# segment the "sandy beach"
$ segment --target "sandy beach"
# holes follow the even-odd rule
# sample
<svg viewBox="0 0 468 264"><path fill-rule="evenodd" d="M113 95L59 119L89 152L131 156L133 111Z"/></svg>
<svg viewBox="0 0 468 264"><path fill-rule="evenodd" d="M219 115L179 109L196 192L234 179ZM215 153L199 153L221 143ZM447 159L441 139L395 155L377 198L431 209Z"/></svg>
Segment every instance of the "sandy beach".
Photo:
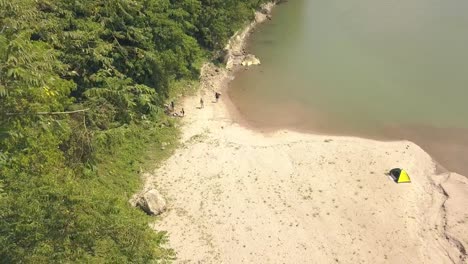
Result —
<svg viewBox="0 0 468 264"><path fill-rule="evenodd" d="M450 173L435 175L436 168L430 156L412 142L381 142L357 138L317 136L286 131L264 134L247 129L232 121L224 98L218 103L211 103L212 87L221 87L211 82L200 92L206 101L204 109L197 109L199 97L186 98L184 108L190 110L184 120L182 147L147 179L147 188L156 187L168 198L169 210L154 225L155 229L169 231L170 246L177 251L177 263L438 263L466 263L465 249L468 244L468 227L466 207L468 203L468 182L465 177ZM410 172L412 184L396 184L385 175L389 168L402 167ZM229 76L227 72L220 70L219 75Z"/></svg>
<svg viewBox="0 0 468 264"><path fill-rule="evenodd" d="M145 189L157 188L167 198L168 210L151 226L157 230L168 230L169 246L177 252L177 263L467 263L468 231L468 181L466 177L451 173L436 175L436 166L431 157L416 145L408 141L384 142L351 137L340 137L308 134L283 130L272 133L263 133L249 129L234 121L233 114L234 108L224 92L219 103L214 103L214 91L223 91L233 72L207 63L202 70L202 87L196 96L185 98L183 105L187 115L183 118L182 147L159 168L147 176ZM404 167L411 176L412 184L396 184L385 175L390 168ZM201 110L199 103L202 96L206 106Z"/></svg>

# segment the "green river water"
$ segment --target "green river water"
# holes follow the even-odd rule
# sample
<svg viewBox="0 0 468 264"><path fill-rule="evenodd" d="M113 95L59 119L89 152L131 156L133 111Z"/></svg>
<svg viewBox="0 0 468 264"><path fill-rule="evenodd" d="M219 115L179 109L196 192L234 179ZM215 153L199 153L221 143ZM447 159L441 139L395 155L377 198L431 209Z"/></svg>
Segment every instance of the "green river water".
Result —
<svg viewBox="0 0 468 264"><path fill-rule="evenodd" d="M260 57L262 65L238 73L230 85L229 94L244 120L261 129L276 129L285 128L337 135L349 135L388 140L409 139L420 145L445 167L468 176L468 65L468 1L463 0L291 0L275 8L272 20L258 27L250 40L247 51Z"/></svg>

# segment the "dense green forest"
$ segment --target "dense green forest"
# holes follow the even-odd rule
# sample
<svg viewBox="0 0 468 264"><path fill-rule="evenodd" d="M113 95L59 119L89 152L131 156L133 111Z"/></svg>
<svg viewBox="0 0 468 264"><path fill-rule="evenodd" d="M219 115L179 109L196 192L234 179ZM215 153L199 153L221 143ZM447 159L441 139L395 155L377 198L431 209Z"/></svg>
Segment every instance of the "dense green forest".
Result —
<svg viewBox="0 0 468 264"><path fill-rule="evenodd" d="M153 146L152 159L161 158L165 153L154 153L161 142L175 142L177 130L163 113L162 107L175 91L191 80L197 80L201 63L207 59L213 59L232 34L253 16L253 12L264 0L0 0L0 263L44 263L69 262L92 263L144 263L171 260L174 256L172 250L163 248L166 234L153 232L148 226L149 217L129 206L128 199L140 187L138 172L142 154Z"/></svg>

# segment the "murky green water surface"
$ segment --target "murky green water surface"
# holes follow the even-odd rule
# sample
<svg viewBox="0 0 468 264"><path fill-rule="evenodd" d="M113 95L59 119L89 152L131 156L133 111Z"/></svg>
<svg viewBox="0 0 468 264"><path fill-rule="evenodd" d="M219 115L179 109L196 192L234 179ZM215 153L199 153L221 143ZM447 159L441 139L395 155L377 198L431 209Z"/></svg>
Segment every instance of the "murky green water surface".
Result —
<svg viewBox="0 0 468 264"><path fill-rule="evenodd" d="M415 141L446 167L468 176L468 0L459 0L291 0L275 9L273 19L257 29L247 50L260 58L263 65L239 73L231 84L229 94L245 119L259 128L291 128L316 132L387 139L407 139Z"/></svg>

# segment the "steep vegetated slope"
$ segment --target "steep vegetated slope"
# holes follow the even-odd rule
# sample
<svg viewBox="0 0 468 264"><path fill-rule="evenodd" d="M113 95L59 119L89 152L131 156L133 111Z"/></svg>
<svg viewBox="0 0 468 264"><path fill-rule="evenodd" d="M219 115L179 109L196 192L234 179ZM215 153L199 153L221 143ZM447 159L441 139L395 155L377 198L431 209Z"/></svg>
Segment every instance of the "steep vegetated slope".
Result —
<svg viewBox="0 0 468 264"><path fill-rule="evenodd" d="M165 240L164 233L155 233L150 230L144 215L128 206L127 199L139 185L137 174L141 154L147 146L173 141L177 132L162 112L163 103L181 83L198 79L200 62L205 58L213 58L234 32L253 16L253 10L263 2L258 0L22 0L0 0L0 260L7 263L76 262L146 263L155 260L167 260L173 257L173 251L160 247Z"/></svg>

